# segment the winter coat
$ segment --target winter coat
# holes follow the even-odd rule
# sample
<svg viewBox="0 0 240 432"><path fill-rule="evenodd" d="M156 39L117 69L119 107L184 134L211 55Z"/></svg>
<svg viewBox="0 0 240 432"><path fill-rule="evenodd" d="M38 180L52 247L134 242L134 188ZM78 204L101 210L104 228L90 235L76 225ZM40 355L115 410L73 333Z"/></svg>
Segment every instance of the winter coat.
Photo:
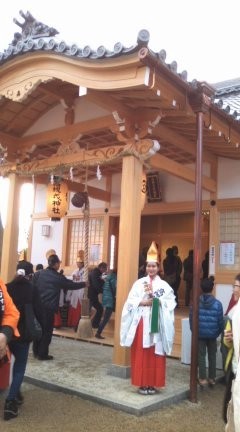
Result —
<svg viewBox="0 0 240 432"><path fill-rule="evenodd" d="M105 307L112 308L113 308L113 297L112 292L113 289L113 293L115 297L116 295L116 289L117 277L116 272L111 272L107 277L104 284L103 289L102 305ZM112 290L111 291L111 286L112 288Z"/></svg>
<svg viewBox="0 0 240 432"><path fill-rule="evenodd" d="M13 335L19 336L19 333L17 327L18 322L19 318L19 312L14 303L12 299L7 292L7 288L1 278L0 281L0 332L5 334L9 343Z"/></svg>
<svg viewBox="0 0 240 432"><path fill-rule="evenodd" d="M184 259L183 264L184 273L183 274L183 279L186 281L192 282L193 280L193 255L189 255L188 257Z"/></svg>
<svg viewBox="0 0 240 432"><path fill-rule="evenodd" d="M21 337L17 340L25 341L22 336L24 327L25 319L25 310L24 308L25 304L33 304L33 285L28 279L23 276L18 276L10 282L6 284L8 292L14 303L20 313L20 318L18 324L18 329Z"/></svg>
<svg viewBox="0 0 240 432"><path fill-rule="evenodd" d="M97 267L96 266L89 274L89 278L88 297L90 299L94 299L99 295L97 294L103 293L103 289L104 281L102 278L102 274L99 268Z"/></svg>
<svg viewBox="0 0 240 432"><path fill-rule="evenodd" d="M202 294L199 299L199 338L208 339L215 339L222 333L224 325L223 318L223 310L222 303L218 300L212 295L208 294ZM190 327L192 331L192 308L190 308Z"/></svg>
<svg viewBox="0 0 240 432"><path fill-rule="evenodd" d="M38 279L33 282L35 283L40 297L41 303L45 308L56 312L58 311L60 295L61 289L66 290L77 290L85 287L87 283L83 282L74 282L68 279L62 274L56 271L55 269L49 267L44 270L39 271Z"/></svg>

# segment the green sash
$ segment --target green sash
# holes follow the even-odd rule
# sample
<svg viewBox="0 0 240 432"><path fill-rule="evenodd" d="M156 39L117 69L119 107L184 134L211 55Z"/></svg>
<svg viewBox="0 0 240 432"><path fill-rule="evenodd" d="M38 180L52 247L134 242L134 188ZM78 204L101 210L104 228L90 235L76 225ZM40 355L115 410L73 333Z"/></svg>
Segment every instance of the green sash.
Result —
<svg viewBox="0 0 240 432"><path fill-rule="evenodd" d="M159 299L157 298L153 298L152 307L151 324L150 332L153 333L158 333L159 331Z"/></svg>

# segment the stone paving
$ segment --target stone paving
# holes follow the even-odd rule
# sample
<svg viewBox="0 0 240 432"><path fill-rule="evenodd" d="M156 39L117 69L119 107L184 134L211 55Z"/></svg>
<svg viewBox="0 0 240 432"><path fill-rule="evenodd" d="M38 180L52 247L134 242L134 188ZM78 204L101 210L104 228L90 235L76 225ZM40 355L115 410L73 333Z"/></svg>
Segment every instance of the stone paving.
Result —
<svg viewBox="0 0 240 432"><path fill-rule="evenodd" d="M131 385L130 379L125 379L112 376L108 373L111 366L113 348L92 343L73 340L54 336L50 348L50 352L54 357L54 361L40 361L34 358L30 351L25 380L46 388L77 395L82 397L132 414L139 415L155 410L163 406L171 404L187 398L189 393L189 379L190 367L186 365L181 364L180 360L169 358L167 360L167 383L166 388L161 390L155 395L142 396L137 393L137 389Z"/></svg>

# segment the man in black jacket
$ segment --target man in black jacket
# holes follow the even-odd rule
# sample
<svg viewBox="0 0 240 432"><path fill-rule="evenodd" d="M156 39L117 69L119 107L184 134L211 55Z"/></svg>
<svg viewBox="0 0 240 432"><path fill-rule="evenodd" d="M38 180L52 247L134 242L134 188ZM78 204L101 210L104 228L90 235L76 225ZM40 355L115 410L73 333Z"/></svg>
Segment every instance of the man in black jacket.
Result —
<svg viewBox="0 0 240 432"><path fill-rule="evenodd" d="M48 261L48 266L45 270L41 270L34 275L33 282L38 292L40 304L40 316L38 316L43 332L41 340L35 343L33 348L34 354L39 360L52 360L53 356L49 355L49 346L51 342L54 323L54 315L58 310L61 289L68 290L76 290L84 288L87 284L84 282L74 282L68 279L62 274L58 272L61 262L56 254L54 254L49 256Z"/></svg>
<svg viewBox="0 0 240 432"><path fill-rule="evenodd" d="M93 318L92 321L92 327L97 329L100 323L103 311L103 307L101 303L99 301L98 295L102 293L103 291L104 279L102 278L103 274L107 271L107 265L105 262L101 262L98 266L91 271L89 275L89 280L88 297L90 301L90 306L95 308L96 309L96 313Z"/></svg>

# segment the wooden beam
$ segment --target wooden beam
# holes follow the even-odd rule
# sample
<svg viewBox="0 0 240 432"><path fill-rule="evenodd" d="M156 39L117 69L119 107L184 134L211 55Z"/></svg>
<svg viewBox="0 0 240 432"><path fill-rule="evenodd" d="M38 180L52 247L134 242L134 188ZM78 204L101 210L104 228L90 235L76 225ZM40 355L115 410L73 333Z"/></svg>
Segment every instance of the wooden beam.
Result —
<svg viewBox="0 0 240 432"><path fill-rule="evenodd" d="M65 171L69 167L73 167L80 166L84 167L89 166L96 166L100 164L107 164L117 162L124 156L132 154L138 158L144 159L148 159L151 153L149 153L153 146L153 141L150 139L145 139L135 143L135 140L130 140L128 144L117 145L98 148L93 150L79 149L76 151L68 152L68 149L64 152L45 159L35 160L17 165L15 169L11 168L11 170L22 176L27 175L38 175L51 172L60 168Z"/></svg>
<svg viewBox="0 0 240 432"><path fill-rule="evenodd" d="M100 130L106 128L110 129L115 123L113 117L111 116L107 116L96 118L82 122L76 123L72 125L65 126L47 131L42 132L32 135L21 138L18 142L18 149L22 151L30 150L33 145L37 146L41 144L49 143L59 141L59 142L63 141L68 142L74 141L75 138L81 134L89 134L95 131Z"/></svg>
<svg viewBox="0 0 240 432"><path fill-rule="evenodd" d="M161 143L161 139L170 143L184 151L185 151L195 156L196 156L196 144L172 130L160 122L158 126L154 129L154 133L156 133L159 138L159 139ZM211 154L208 150L204 149L203 156L204 161L209 162L214 162L216 158L215 156Z"/></svg>
<svg viewBox="0 0 240 432"><path fill-rule="evenodd" d="M88 186L87 188L89 196L92 198L102 201L108 202L109 203L111 199L111 193L101 189L93 187L94 186ZM64 179L64 182L67 184L69 191L74 192L84 192L85 188L85 184L79 183L72 181ZM49 177L46 175L42 175L40 176L36 176L35 179L36 184L43 184L47 185L49 181Z"/></svg>
<svg viewBox="0 0 240 432"><path fill-rule="evenodd" d="M159 154L156 154L150 158L149 162L152 168L159 170L164 171L182 179L190 182L195 184L195 172L189 168L182 165ZM205 190L212 192L216 192L216 181L208 177L203 176L202 185Z"/></svg>
<svg viewBox="0 0 240 432"><path fill-rule="evenodd" d="M8 160L12 160L12 153L14 153L18 147L19 143L19 138L13 137L12 135L2 132L0 132L0 145L1 143L2 147L7 148L8 156ZM14 159L15 161L15 158Z"/></svg>

